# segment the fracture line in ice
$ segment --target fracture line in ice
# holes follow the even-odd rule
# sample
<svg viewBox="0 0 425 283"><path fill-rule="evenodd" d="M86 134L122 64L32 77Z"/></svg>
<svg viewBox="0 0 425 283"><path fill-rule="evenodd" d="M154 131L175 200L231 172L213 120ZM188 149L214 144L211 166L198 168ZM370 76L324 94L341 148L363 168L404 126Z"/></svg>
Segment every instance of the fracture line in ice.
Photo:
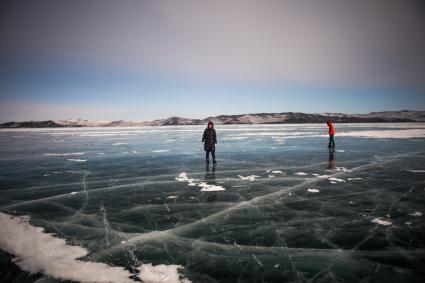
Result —
<svg viewBox="0 0 425 283"><path fill-rule="evenodd" d="M252 255L254 259L257 263L259 266L263 267L263 265L261 261L257 258L255 254L252 254Z"/></svg>
<svg viewBox="0 0 425 283"><path fill-rule="evenodd" d="M83 187L83 191L85 195L85 199L83 204L81 208L72 216L73 218L79 215L86 207L88 202L89 196L88 192L86 188L85 177L90 173L85 173L82 180Z"/></svg>
<svg viewBox="0 0 425 283"><path fill-rule="evenodd" d="M106 239L107 247L111 246L110 245L109 236L109 230L110 226L108 221L107 218L106 213L106 209L103 204L100 207L100 211L102 214L102 221L104 225L105 229Z"/></svg>
<svg viewBox="0 0 425 283"><path fill-rule="evenodd" d="M170 209L167 204L165 200L164 199L164 204L167 211L170 212Z"/></svg>

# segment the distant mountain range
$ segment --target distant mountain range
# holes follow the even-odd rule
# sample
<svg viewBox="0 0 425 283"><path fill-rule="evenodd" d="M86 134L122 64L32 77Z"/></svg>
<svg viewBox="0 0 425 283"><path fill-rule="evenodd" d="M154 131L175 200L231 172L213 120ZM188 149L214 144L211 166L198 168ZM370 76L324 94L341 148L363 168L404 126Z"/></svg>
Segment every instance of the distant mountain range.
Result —
<svg viewBox="0 0 425 283"><path fill-rule="evenodd" d="M204 118L206 119L195 119L176 117L172 117L164 119L159 119L151 121L125 121L121 120L117 121L91 120L76 119L60 120L37 121L17 122L9 122L0 124L0 128L42 128L65 127L90 127L151 126L174 125L205 125L208 121L212 121L216 124L284 124L307 123L325 123L328 119L336 123L375 123L398 122L425 122L425 111L415 111L403 110L401 111L395 111L373 112L366 114L321 113L316 113L312 114L297 112L269 113L244 114L236 115L223 115Z"/></svg>

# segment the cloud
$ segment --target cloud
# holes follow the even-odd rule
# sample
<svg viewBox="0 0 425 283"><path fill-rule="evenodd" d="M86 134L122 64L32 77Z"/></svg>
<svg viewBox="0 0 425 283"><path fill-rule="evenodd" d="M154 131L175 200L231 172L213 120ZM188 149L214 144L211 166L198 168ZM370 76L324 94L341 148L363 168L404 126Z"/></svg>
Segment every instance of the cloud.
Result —
<svg viewBox="0 0 425 283"><path fill-rule="evenodd" d="M0 56L12 64L33 62L35 64L62 59L83 64L89 62L100 67L181 75L195 80L244 83L290 83L340 86L425 88L425 68L424 5L419 1L382 0L378 1L280 1L276 0L262 1L245 0L223 1L159 1L69 1L39 1L35 3L25 3L25 7L15 1L4 8L0 37L5 44L0 49Z"/></svg>

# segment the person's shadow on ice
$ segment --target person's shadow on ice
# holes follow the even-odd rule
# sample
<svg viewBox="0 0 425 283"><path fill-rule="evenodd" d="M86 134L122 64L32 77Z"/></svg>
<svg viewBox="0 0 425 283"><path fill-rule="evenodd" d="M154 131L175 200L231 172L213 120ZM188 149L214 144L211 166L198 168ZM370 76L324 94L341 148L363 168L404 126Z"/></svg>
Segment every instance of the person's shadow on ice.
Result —
<svg viewBox="0 0 425 283"><path fill-rule="evenodd" d="M333 148L329 148L329 152L328 165L328 170L332 170L336 167L335 166L334 149Z"/></svg>
<svg viewBox="0 0 425 283"><path fill-rule="evenodd" d="M216 169L216 163L213 164L211 170L210 169L210 164L208 163L206 163L205 170L205 182L211 185L216 185L216 173L215 175ZM214 192L207 192L206 200L209 202L216 202L217 192L212 191Z"/></svg>

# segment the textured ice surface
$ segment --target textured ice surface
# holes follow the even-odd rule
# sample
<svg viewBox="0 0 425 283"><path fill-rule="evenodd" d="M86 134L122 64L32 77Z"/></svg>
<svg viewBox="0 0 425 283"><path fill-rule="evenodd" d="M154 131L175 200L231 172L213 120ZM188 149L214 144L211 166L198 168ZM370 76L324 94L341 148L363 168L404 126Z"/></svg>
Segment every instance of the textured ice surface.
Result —
<svg viewBox="0 0 425 283"><path fill-rule="evenodd" d="M217 126L217 164L205 163L201 139L204 126L180 126L121 128L25 129L0 131L0 263L0 282L8 282L23 277L26 272L33 272L32 279L41 282L59 282L65 280L100 283L104 274L113 282L131 282L137 278L149 282L425 282L425 236L425 181L424 176L425 140L421 137L425 124L336 124L336 149L330 152L327 147L327 125L261 125Z"/></svg>

